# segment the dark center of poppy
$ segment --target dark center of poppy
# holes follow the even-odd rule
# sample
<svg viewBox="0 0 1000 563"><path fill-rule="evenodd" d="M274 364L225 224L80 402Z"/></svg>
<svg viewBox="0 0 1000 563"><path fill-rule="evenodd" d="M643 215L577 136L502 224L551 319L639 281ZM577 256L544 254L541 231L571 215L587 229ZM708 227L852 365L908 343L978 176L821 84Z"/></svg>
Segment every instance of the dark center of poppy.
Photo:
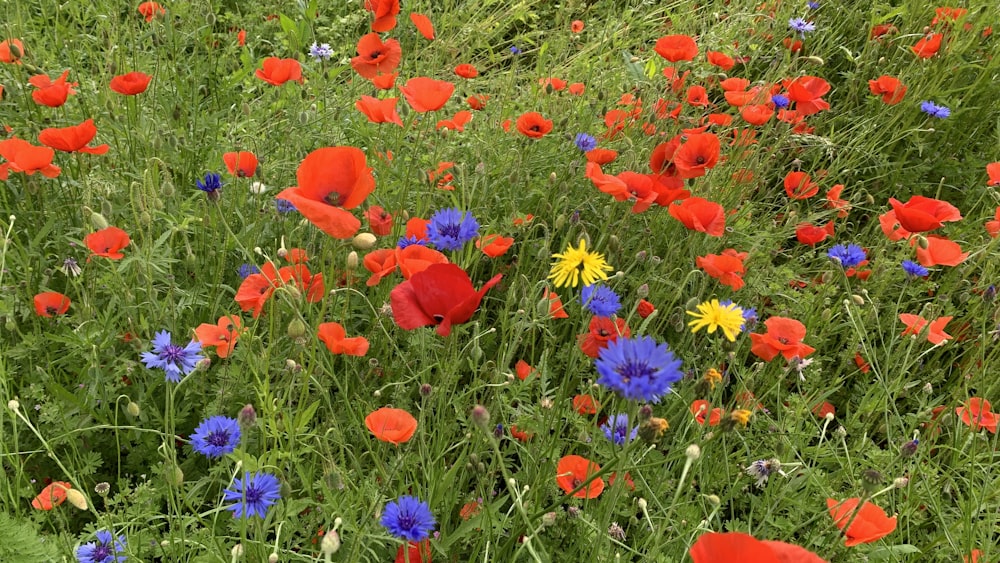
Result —
<svg viewBox="0 0 1000 563"><path fill-rule="evenodd" d="M655 370L650 367L645 361L628 360L618 367L616 371L621 377L624 383L628 383L635 378L640 378L649 379L653 374Z"/></svg>
<svg viewBox="0 0 1000 563"><path fill-rule="evenodd" d="M229 433L225 431L216 432L210 433L206 440L206 442L213 446L220 447L228 445L230 438Z"/></svg>
<svg viewBox="0 0 1000 563"><path fill-rule="evenodd" d="M582 480L576 477L574 477L572 481L572 486L574 489L580 486L583 482Z"/></svg>
<svg viewBox="0 0 1000 563"><path fill-rule="evenodd" d="M776 340L782 344L789 344L790 341L786 338L782 337L777 337Z"/></svg>
<svg viewBox="0 0 1000 563"><path fill-rule="evenodd" d="M695 158L695 163L700 165L705 163L706 162L706 158L704 156L700 155Z"/></svg>
<svg viewBox="0 0 1000 563"><path fill-rule="evenodd" d="M600 337L606 337L610 336L610 332L602 328L596 331L596 335Z"/></svg>
<svg viewBox="0 0 1000 563"><path fill-rule="evenodd" d="M539 132L541 130L539 125L533 125L528 129L535 132Z"/></svg>
<svg viewBox="0 0 1000 563"><path fill-rule="evenodd" d="M50 306L46 306L45 309L48 315L52 316L58 313L58 309L56 307Z"/></svg>
<svg viewBox="0 0 1000 563"><path fill-rule="evenodd" d="M268 288L268 286L264 286L259 289L259 294L261 295L265 294Z"/></svg>
<svg viewBox="0 0 1000 563"><path fill-rule="evenodd" d="M324 197L324 201L330 205L335 206L341 206L341 202L345 199L340 192L332 191Z"/></svg>
<svg viewBox="0 0 1000 563"><path fill-rule="evenodd" d="M439 314L435 314L431 317L438 323L439 323L443 321L445 317L444 316L444 315Z"/></svg>

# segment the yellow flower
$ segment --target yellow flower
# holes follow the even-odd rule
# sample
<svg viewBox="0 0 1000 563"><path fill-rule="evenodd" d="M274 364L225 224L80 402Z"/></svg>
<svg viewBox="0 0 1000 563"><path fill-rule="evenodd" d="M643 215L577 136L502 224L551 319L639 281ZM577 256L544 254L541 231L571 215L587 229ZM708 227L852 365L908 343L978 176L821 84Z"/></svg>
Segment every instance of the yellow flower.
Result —
<svg viewBox="0 0 1000 563"><path fill-rule="evenodd" d="M744 321L741 310L736 304L721 305L717 299L697 304L697 312L686 311L695 319L688 323L693 334L701 329L707 327L710 334L721 328L729 341L735 341L737 335L741 332Z"/></svg>
<svg viewBox="0 0 1000 563"><path fill-rule="evenodd" d="M553 284L557 287L571 286L575 288L582 279L583 285L591 285L600 280L607 280L608 276L605 272L614 269L606 263L603 254L586 251L586 241L581 238L579 248L575 250L570 243L565 252L552 255L558 260L553 263L548 278L554 279Z"/></svg>
<svg viewBox="0 0 1000 563"><path fill-rule="evenodd" d="M752 415L752 411L745 409L736 409L730 413L730 417L734 423L738 423L745 427L746 427Z"/></svg>
<svg viewBox="0 0 1000 563"><path fill-rule="evenodd" d="M712 390L714 390L717 383L721 382L722 378L722 374L714 368L709 368L705 374L703 380L710 385Z"/></svg>

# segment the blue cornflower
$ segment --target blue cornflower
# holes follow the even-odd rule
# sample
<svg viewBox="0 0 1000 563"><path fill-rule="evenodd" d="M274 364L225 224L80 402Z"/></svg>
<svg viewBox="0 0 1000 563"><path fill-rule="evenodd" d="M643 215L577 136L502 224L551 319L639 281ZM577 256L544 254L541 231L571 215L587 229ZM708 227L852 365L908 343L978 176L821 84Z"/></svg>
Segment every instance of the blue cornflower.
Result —
<svg viewBox="0 0 1000 563"><path fill-rule="evenodd" d="M427 227L427 236L430 243L442 250L460 250L464 244L478 236L479 224L471 213L459 211L455 208L445 208L434 213L430 218Z"/></svg>
<svg viewBox="0 0 1000 563"><path fill-rule="evenodd" d="M584 152L588 152L596 148L598 143L596 138L586 133L578 133L575 138L574 142L578 149Z"/></svg>
<svg viewBox="0 0 1000 563"><path fill-rule="evenodd" d="M805 33L815 31L816 27L814 23L807 21L802 18L791 18L788 23L790 28L794 31L799 32L802 38L805 39Z"/></svg>
<svg viewBox="0 0 1000 563"><path fill-rule="evenodd" d="M253 516L264 518L269 507L280 499L280 484L276 476L268 473L257 472L252 475L248 472L244 472L244 479L234 479L232 489L223 490L224 501L235 501L235 504L225 507L234 512L234 518L247 518Z"/></svg>
<svg viewBox="0 0 1000 563"><path fill-rule="evenodd" d="M151 369L158 368L164 370L168 381L179 382L182 375L190 374L195 369L197 362L204 358L200 353L202 348L200 342L193 340L187 345L183 347L172 343L170 333L164 330L157 333L153 341L153 352L144 352L141 357L146 367Z"/></svg>
<svg viewBox="0 0 1000 563"><path fill-rule="evenodd" d="M514 55L520 54L522 51L516 46L511 46L510 49L510 53Z"/></svg>
<svg viewBox="0 0 1000 563"><path fill-rule="evenodd" d="M219 190L223 187L220 174L211 172L207 172L203 180L196 180L196 185L199 190L204 191L210 200L216 200L219 196Z"/></svg>
<svg viewBox="0 0 1000 563"><path fill-rule="evenodd" d="M771 101L777 108L782 109L787 108L790 104L790 99L786 96L780 94L776 94L771 97Z"/></svg>
<svg viewBox="0 0 1000 563"><path fill-rule="evenodd" d="M309 49L309 55L314 59L318 61L323 60L329 60L334 53L332 47L326 43L320 44L313 42Z"/></svg>
<svg viewBox="0 0 1000 563"><path fill-rule="evenodd" d="M842 245L833 246L828 252L828 257L836 262L845 269L857 266L858 264L866 259L866 253L860 246L853 244Z"/></svg>
<svg viewBox="0 0 1000 563"><path fill-rule="evenodd" d="M251 275L260 272L260 269L256 265L245 263L239 266L237 272L241 279L245 279Z"/></svg>
<svg viewBox="0 0 1000 563"><path fill-rule="evenodd" d="M820 3L817 1L813 1L811 0L807 2L807 7L812 10L816 10L820 7Z"/></svg>
<svg viewBox="0 0 1000 563"><path fill-rule="evenodd" d="M638 434L638 425L629 430L629 419L627 414L617 414L609 417L605 423L600 427L607 439L618 445L623 445L635 439Z"/></svg>
<svg viewBox="0 0 1000 563"><path fill-rule="evenodd" d="M436 522L427 503L421 502L418 498L410 496L401 496L395 501L387 503L383 512L380 522L393 536L412 542L418 542L427 538L436 525Z"/></svg>
<svg viewBox="0 0 1000 563"><path fill-rule="evenodd" d="M659 345L649 336L635 338L619 338L610 342L600 353L595 365L600 376L597 382L617 392L625 398L655 402L669 391L672 383L682 379L681 361L675 357L666 344Z"/></svg>
<svg viewBox="0 0 1000 563"><path fill-rule="evenodd" d="M79 563L117 563L125 561L128 558L124 555L117 555L125 550L125 536L121 535L116 537L110 532L106 530L96 531L97 542L89 542L78 547L75 553L77 559Z"/></svg>
<svg viewBox="0 0 1000 563"><path fill-rule="evenodd" d="M946 118L950 116L950 109L947 107L938 105L931 101L922 101L920 106L922 111L931 117L942 119Z"/></svg>
<svg viewBox="0 0 1000 563"><path fill-rule="evenodd" d="M280 199L275 199L275 204L276 210L280 213L287 213L292 212L297 210L293 203L290 200Z"/></svg>
<svg viewBox="0 0 1000 563"><path fill-rule="evenodd" d="M241 436L240 426L236 419L223 416L213 416L203 421L195 430L191 437L193 449L209 458L216 458L234 452L239 443Z"/></svg>
<svg viewBox="0 0 1000 563"><path fill-rule="evenodd" d="M904 260L901 265L908 277L919 278L927 277L929 274L929 270L920 264L909 260Z"/></svg>
<svg viewBox="0 0 1000 563"><path fill-rule="evenodd" d="M594 284L584 286L581 292L580 300L584 307L594 315L601 317L610 317L616 313L621 307L619 296L610 288L602 284Z"/></svg>
<svg viewBox="0 0 1000 563"><path fill-rule="evenodd" d="M407 237L405 236L400 238L397 243L397 247L400 249L403 249L409 246L416 245L426 246L427 242L426 239L418 238L415 234Z"/></svg>

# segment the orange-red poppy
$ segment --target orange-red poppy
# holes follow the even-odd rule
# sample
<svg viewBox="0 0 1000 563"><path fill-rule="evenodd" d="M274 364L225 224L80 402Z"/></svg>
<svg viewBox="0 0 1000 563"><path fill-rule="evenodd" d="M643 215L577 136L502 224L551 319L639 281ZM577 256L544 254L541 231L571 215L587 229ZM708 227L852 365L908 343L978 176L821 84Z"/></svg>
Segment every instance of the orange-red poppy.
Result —
<svg viewBox="0 0 1000 563"><path fill-rule="evenodd" d="M41 492L32 500L31 504L35 509L44 510L51 510L60 505L66 500L67 490L72 489L72 484L67 482L55 481L43 488Z"/></svg>
<svg viewBox="0 0 1000 563"><path fill-rule="evenodd" d="M919 335L925 327L929 328L927 336L927 340L931 343L937 345L945 342L953 337L945 332L944 328L953 318L952 316L940 317L930 321L919 315L904 313L899 314L900 320L908 327L903 331L902 336L911 335Z"/></svg>
<svg viewBox="0 0 1000 563"><path fill-rule="evenodd" d="M476 77L480 74L478 70L473 64L464 63L456 66L454 70L455 74L463 78L471 79Z"/></svg>
<svg viewBox="0 0 1000 563"><path fill-rule="evenodd" d="M609 342L616 341L619 336L630 338L630 329L624 319L617 317L613 319L606 317L592 317L588 327L588 333L578 336L578 344L581 350L589 357L596 359Z"/></svg>
<svg viewBox="0 0 1000 563"><path fill-rule="evenodd" d="M431 563L432 552L429 540L425 539L417 543L409 542L405 546L401 545L398 547L394 563Z"/></svg>
<svg viewBox="0 0 1000 563"><path fill-rule="evenodd" d="M567 495L586 483L581 489L573 493L573 497L590 499L598 497L603 491L606 485L604 480L600 477L594 478L593 476L600 471L600 466L596 463L577 455L568 455L561 458L557 465L556 481Z"/></svg>
<svg viewBox="0 0 1000 563"><path fill-rule="evenodd" d="M997 423L1000 418L996 413L991 412L991 405L989 401L980 397L972 397L963 405L955 409L956 413L966 425L975 431L985 428L993 434L997 434Z"/></svg>
<svg viewBox="0 0 1000 563"><path fill-rule="evenodd" d="M266 262L259 273L254 273L245 278L238 289L234 299L240 306L243 311L251 311L254 318L259 316L265 303L273 293L276 287L281 283L277 270L271 262Z"/></svg>
<svg viewBox="0 0 1000 563"><path fill-rule="evenodd" d="M318 330L318 337L333 354L342 354L354 356L364 356L367 352L369 348L369 341L364 336L352 337L346 337L346 330L341 324L334 322L327 322L319 325Z"/></svg>
<svg viewBox="0 0 1000 563"><path fill-rule="evenodd" d="M364 7L367 11L372 12L374 19L371 26L372 32L382 32L389 31L396 27L396 17L400 11L400 5L399 0L364 0Z"/></svg>
<svg viewBox="0 0 1000 563"><path fill-rule="evenodd" d="M294 283L308 302L313 303L319 302L325 294L325 286L322 273L312 274L309 269L305 264L299 263L289 266L285 266L278 270L278 275L282 284Z"/></svg>
<svg viewBox="0 0 1000 563"><path fill-rule="evenodd" d="M111 90L119 94L128 96L135 95L142 93L147 89L152 77L142 72L134 71L125 74L113 77L110 82L109 86Z"/></svg>
<svg viewBox="0 0 1000 563"><path fill-rule="evenodd" d="M553 122L536 112L526 112L516 119L516 126L519 132L528 137L536 139L543 137L551 131L553 127Z"/></svg>
<svg viewBox="0 0 1000 563"><path fill-rule="evenodd" d="M411 21L423 37L429 41L435 39L435 29L430 19L426 15L414 12L409 15L411 20Z"/></svg>
<svg viewBox="0 0 1000 563"><path fill-rule="evenodd" d="M570 318L564 309L560 298L556 293L551 291L547 288L543 288L543 299L548 299L549 303L549 316L554 319Z"/></svg>
<svg viewBox="0 0 1000 563"><path fill-rule="evenodd" d="M309 259L307 252L303 249L299 248L287 249L283 254L279 248L278 256L293 264L307 263Z"/></svg>
<svg viewBox="0 0 1000 563"><path fill-rule="evenodd" d="M20 61L24 54L24 46L21 40L16 38L10 38L0 42L0 62L11 64L21 64Z"/></svg>
<svg viewBox="0 0 1000 563"><path fill-rule="evenodd" d="M549 93L553 91L563 91L567 86L567 82L561 78L555 77L545 77L537 79L542 91Z"/></svg>
<svg viewBox="0 0 1000 563"><path fill-rule="evenodd" d="M59 107L66 103L68 96L77 92L72 88L79 85L76 82L70 83L67 80L70 70L66 70L54 81L48 76L44 74L40 74L33 76L29 79L29 83L36 88L32 93L32 98L37 104L52 107Z"/></svg>
<svg viewBox="0 0 1000 563"><path fill-rule="evenodd" d="M43 292L35 295L33 301L36 314L42 317L52 317L66 313L71 304L71 300L66 296L57 292Z"/></svg>
<svg viewBox="0 0 1000 563"><path fill-rule="evenodd" d="M698 52L697 45L692 37L685 35L670 35L659 38L654 46L654 50L662 57L670 62L689 61L694 59Z"/></svg>
<svg viewBox="0 0 1000 563"><path fill-rule="evenodd" d="M522 359L519 359L515 365L515 372L518 378L523 381L532 373L536 370L532 366Z"/></svg>
<svg viewBox="0 0 1000 563"><path fill-rule="evenodd" d="M692 134L674 151L673 162L681 178L685 179L701 177L718 163L720 151L720 142L718 137L713 133Z"/></svg>
<svg viewBox="0 0 1000 563"><path fill-rule="evenodd" d="M956 266L961 263L969 256L969 252L963 252L959 244L946 238L928 234L924 239L926 246L916 237L910 238L910 245L916 247L917 262L926 267L932 267L941 265L948 266Z"/></svg>
<svg viewBox="0 0 1000 563"><path fill-rule="evenodd" d="M820 418L825 418L829 415L835 415L835 406L828 402L824 401L817 404L811 409L813 414Z"/></svg>
<svg viewBox="0 0 1000 563"><path fill-rule="evenodd" d="M427 77L417 77L409 80L400 89L409 105L418 113L424 113L438 110L442 108L451 96L455 88L454 84L450 82L437 80Z"/></svg>
<svg viewBox="0 0 1000 563"><path fill-rule="evenodd" d="M829 84L822 78L806 75L784 83L789 99L796 103L796 112L802 116L808 116L830 108L829 103L820 98L832 89Z"/></svg>
<svg viewBox="0 0 1000 563"><path fill-rule="evenodd" d="M696 266L704 270L706 274L723 284L729 286L734 290L738 290L744 286L743 275L746 271L743 261L749 256L747 252L738 252L734 249L730 248L723 251L721 255L712 254L696 257Z"/></svg>
<svg viewBox="0 0 1000 563"><path fill-rule="evenodd" d="M246 34L247 34L246 30L241 29L237 33L238 46L245 46L246 40Z"/></svg>
<svg viewBox="0 0 1000 563"><path fill-rule="evenodd" d="M303 83L302 71L301 66L298 60L290 58L267 57L262 64L262 68L256 70L255 76L274 86L279 86L291 80Z"/></svg>
<svg viewBox="0 0 1000 563"><path fill-rule="evenodd" d="M243 330L241 317L227 315L219 318L217 324L205 323L200 324L194 331L196 339L200 342L203 348L214 347L219 358L227 358L234 349L237 341Z"/></svg>
<svg viewBox="0 0 1000 563"><path fill-rule="evenodd" d="M649 317L656 310L655 305L651 302L645 299L641 299L637 304L636 311L640 318L645 319Z"/></svg>
<svg viewBox="0 0 1000 563"><path fill-rule="evenodd" d="M804 358L816 350L800 341L806 336L806 328L801 322L790 318L776 316L768 318L764 323L766 330L765 334L751 333L750 337L752 342L751 352L765 361L770 361L780 354L787 360L791 360L793 357Z"/></svg>
<svg viewBox="0 0 1000 563"><path fill-rule="evenodd" d="M438 121L436 125L436 129L447 129L459 131L464 131L465 125L469 123L473 118L473 114L466 110L461 110L456 112L454 116L450 119L442 120Z"/></svg>
<svg viewBox="0 0 1000 563"><path fill-rule="evenodd" d="M572 33L577 34L581 33L584 30L585 26L584 22L581 20L572 20L570 29Z"/></svg>
<svg viewBox="0 0 1000 563"><path fill-rule="evenodd" d="M699 399L692 402L689 408L690 411L695 418L699 425L703 425L707 422L709 426L716 426L721 422L724 414L724 409L717 407L713 408L706 400Z"/></svg>
<svg viewBox="0 0 1000 563"><path fill-rule="evenodd" d="M819 190L819 185L811 180L810 175L804 172L798 171L793 171L786 174L783 183L785 191L789 198L800 200L809 198L817 194Z"/></svg>
<svg viewBox="0 0 1000 563"><path fill-rule="evenodd" d="M437 325L437 333L441 336L449 336L454 325L466 323L477 310L486 292L502 280L502 274L498 274L489 280L477 291L467 273L455 264L431 264L395 287L390 294L390 301L394 319L399 327L405 330L411 330L425 326Z"/></svg>
<svg viewBox="0 0 1000 563"><path fill-rule="evenodd" d="M406 224L405 237L413 237L419 241L428 241L427 230L427 225L429 224L429 220L418 217L411 217Z"/></svg>
<svg viewBox="0 0 1000 563"><path fill-rule="evenodd" d="M106 144L91 147L86 145L97 135L97 129L91 118L78 125L62 128L45 128L39 134L39 142L51 148L65 152L77 152L93 154L104 154L108 152L110 146Z"/></svg>
<svg viewBox="0 0 1000 563"><path fill-rule="evenodd" d="M852 207L848 200L841 199L841 195L844 188L844 184L835 184L825 195L825 207L838 210L838 218L847 218Z"/></svg>
<svg viewBox="0 0 1000 563"><path fill-rule="evenodd" d="M735 65L736 61L731 57L720 52L714 51L707 51L706 56L709 63L720 68L725 71L731 70Z"/></svg>
<svg viewBox="0 0 1000 563"><path fill-rule="evenodd" d="M991 238L996 238L1000 233L1000 205L995 210L995 214L993 220L987 221L984 225L987 232Z"/></svg>
<svg viewBox="0 0 1000 563"><path fill-rule="evenodd" d="M585 91L585 84L577 82L578 83L572 83L568 85L567 90L569 93L575 96L582 96Z"/></svg>
<svg viewBox="0 0 1000 563"><path fill-rule="evenodd" d="M316 226L334 238L346 239L353 236L360 227L360 221L347 211L360 205L375 188L375 183L371 168L367 166L364 153L358 148L347 146L318 148L304 158L297 171L298 186L290 187L277 194L276 198L290 201L302 215Z"/></svg>
<svg viewBox="0 0 1000 563"><path fill-rule="evenodd" d="M254 153L247 151L240 151L238 152L228 152L223 154L223 160L229 174L240 178L247 177L253 177L256 173L259 164L258 159Z"/></svg>
<svg viewBox="0 0 1000 563"><path fill-rule="evenodd" d="M944 222L958 221L962 219L960 211L954 206L946 201L920 196L912 196L905 204L891 197L889 202L895 213L895 218L902 228L911 233L927 232L941 227Z"/></svg>
<svg viewBox="0 0 1000 563"><path fill-rule="evenodd" d="M993 162L986 165L986 170L988 177L987 186L1000 186L1000 162Z"/></svg>
<svg viewBox="0 0 1000 563"><path fill-rule="evenodd" d="M826 563L821 557L799 546L779 541L762 541L742 532L709 532L701 535L691 547L689 553L694 563L713 563L738 561L743 563Z"/></svg>
<svg viewBox="0 0 1000 563"><path fill-rule="evenodd" d="M418 422L410 413L401 409L382 407L367 415L365 419L365 424L369 431L379 440L397 445L404 443L411 439L417 428Z"/></svg>
<svg viewBox="0 0 1000 563"><path fill-rule="evenodd" d="M826 502L830 514L836 526L843 531L846 537L845 546L849 547L861 544L872 543L896 530L896 517L889 518L883 509L867 500L858 510L859 498L855 497L840 502L829 497Z"/></svg>
<svg viewBox="0 0 1000 563"><path fill-rule="evenodd" d="M396 78L398 77L398 73L390 73L388 74L379 74L371 79L372 84L376 89L387 90L394 88Z"/></svg>
<svg viewBox="0 0 1000 563"><path fill-rule="evenodd" d="M57 177L61 171L59 167L52 164L54 153L52 148L41 146L35 146L28 142L18 138L14 137L0 141L0 156L8 161L0 165L0 180L7 180L9 171L25 173L27 175L32 175L37 172L49 178Z"/></svg>
<svg viewBox="0 0 1000 563"><path fill-rule="evenodd" d="M618 152L614 150L601 148L594 148L586 153L585 155L588 162L592 162L599 165L607 164L614 161L618 156Z"/></svg>
<svg viewBox="0 0 1000 563"><path fill-rule="evenodd" d="M892 24L878 24L873 26L870 32L870 39L880 40L884 36L888 34L897 32L899 30Z"/></svg>
<svg viewBox="0 0 1000 563"><path fill-rule="evenodd" d="M572 406L574 411L581 415L596 415L600 407L600 403L589 394L575 395L572 400Z"/></svg>
<svg viewBox="0 0 1000 563"><path fill-rule="evenodd" d="M898 78L886 75L882 75L877 79L873 80L869 80L869 88L872 94L881 96L883 103L890 105L894 105L902 101L908 88L900 82Z"/></svg>
<svg viewBox="0 0 1000 563"><path fill-rule="evenodd" d="M355 102L355 107L360 111L373 123L393 123L399 126L404 126L397 111L396 106L399 98L390 98L380 99L370 96L362 95L361 99Z"/></svg>
<svg viewBox="0 0 1000 563"><path fill-rule="evenodd" d="M139 3L137 10L143 16L147 22L151 22L155 17L165 15L166 11L158 2L152 1Z"/></svg>
<svg viewBox="0 0 1000 563"><path fill-rule="evenodd" d="M402 52L398 40L392 39L383 42L377 33L373 32L360 37L357 47L358 55L351 59L351 65L358 74L367 79L372 80L381 74L385 75L393 73L401 61Z"/></svg>
<svg viewBox="0 0 1000 563"><path fill-rule="evenodd" d="M479 111L485 109L486 103L490 98L490 96L482 94L477 94L475 95L469 96L466 100L467 105L473 110Z"/></svg>
<svg viewBox="0 0 1000 563"><path fill-rule="evenodd" d="M911 47L911 51L919 58L927 59L932 57L938 53L943 39L943 34L939 33L935 33L927 36L922 37L915 45Z"/></svg>
<svg viewBox="0 0 1000 563"><path fill-rule="evenodd" d="M130 244L130 237L125 231L117 227L111 226L89 234L84 239L84 243L91 251L94 255L108 258L114 260L122 259L125 255L120 251Z"/></svg>
<svg viewBox="0 0 1000 563"><path fill-rule="evenodd" d="M679 204L671 203L668 208L670 215L681 222L688 229L706 233L711 236L720 237L724 234L725 226L725 210L720 204L698 197L690 197L685 199Z"/></svg>
<svg viewBox="0 0 1000 563"><path fill-rule="evenodd" d="M369 222L369 226L373 234L380 236L385 236L391 233L393 225L393 216L380 206L375 205L368 208L364 215Z"/></svg>
<svg viewBox="0 0 1000 563"><path fill-rule="evenodd" d="M475 244L483 253L491 258L495 258L501 256L506 253L509 248L513 245L514 239L511 237L504 237L497 234L488 234L476 240Z"/></svg>
<svg viewBox="0 0 1000 563"><path fill-rule="evenodd" d="M774 115L774 107L770 104L746 104L741 107L740 112L741 117L749 124L758 126L767 123Z"/></svg>

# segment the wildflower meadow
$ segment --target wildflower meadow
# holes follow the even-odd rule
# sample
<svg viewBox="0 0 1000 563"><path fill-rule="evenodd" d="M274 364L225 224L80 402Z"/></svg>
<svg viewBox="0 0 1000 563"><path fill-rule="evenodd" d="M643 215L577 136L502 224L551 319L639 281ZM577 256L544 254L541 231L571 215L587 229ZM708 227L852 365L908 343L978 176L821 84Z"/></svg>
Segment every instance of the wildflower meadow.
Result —
<svg viewBox="0 0 1000 563"><path fill-rule="evenodd" d="M499 1L441 0L67 2L5 1L0 41L0 562L730 562L750 563L887 561L1000 563L1000 300L1000 28L1000 9L993 0L962 0L947 6L916 0Z"/></svg>

